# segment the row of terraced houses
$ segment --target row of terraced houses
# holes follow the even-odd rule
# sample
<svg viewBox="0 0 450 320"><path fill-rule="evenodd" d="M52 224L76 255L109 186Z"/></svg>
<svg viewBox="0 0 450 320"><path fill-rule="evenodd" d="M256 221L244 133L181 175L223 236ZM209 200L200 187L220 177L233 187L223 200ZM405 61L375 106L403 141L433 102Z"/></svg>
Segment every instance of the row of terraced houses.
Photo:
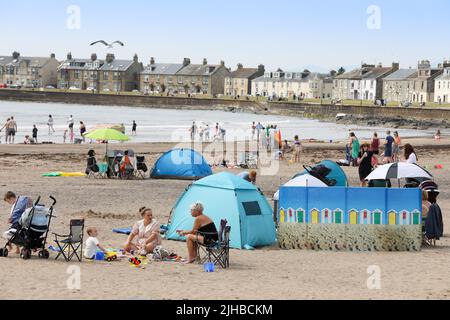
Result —
<svg viewBox="0 0 450 320"><path fill-rule="evenodd" d="M429 102L450 103L450 61L445 61L434 68L428 60L419 61L417 68L402 69L397 62L389 66L362 64L360 68L339 74L333 72L326 74L307 71L299 72L284 71L280 69L273 71L266 71L264 65L249 68L239 64L235 70L226 67L224 60L217 64L210 64L205 57L202 63L194 64L189 58L185 58L179 63L159 63L152 57L148 64L141 63L137 55L128 60L117 59L114 54L107 54L104 60L93 53L90 58L75 58L70 52L64 61L58 61L54 54L44 57L22 57L18 51L9 56L0 56L0 86L36 88L52 87L69 90L89 90L97 92L112 92L139 91L145 94L165 94L169 95L184 94L201 94L217 96L224 95L236 97L259 96L279 98L352 100L380 100L423 103Z"/></svg>

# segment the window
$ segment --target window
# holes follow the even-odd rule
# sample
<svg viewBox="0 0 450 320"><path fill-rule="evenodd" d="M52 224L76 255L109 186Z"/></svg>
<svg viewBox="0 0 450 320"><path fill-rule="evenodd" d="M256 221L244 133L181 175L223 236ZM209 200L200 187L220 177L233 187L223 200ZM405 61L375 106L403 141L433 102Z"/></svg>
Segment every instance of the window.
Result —
<svg viewBox="0 0 450 320"><path fill-rule="evenodd" d="M109 80L109 72L103 72L103 79L107 81Z"/></svg>
<svg viewBox="0 0 450 320"><path fill-rule="evenodd" d="M244 208L245 214L248 216L255 216L262 215L262 212L259 203L256 201L252 202L243 202L242 204Z"/></svg>

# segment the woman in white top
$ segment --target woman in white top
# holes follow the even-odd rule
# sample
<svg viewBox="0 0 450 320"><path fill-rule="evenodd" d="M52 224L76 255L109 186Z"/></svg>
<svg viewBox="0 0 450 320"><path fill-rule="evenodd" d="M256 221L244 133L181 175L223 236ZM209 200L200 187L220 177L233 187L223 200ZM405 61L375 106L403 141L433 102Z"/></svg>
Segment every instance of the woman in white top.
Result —
<svg viewBox="0 0 450 320"><path fill-rule="evenodd" d="M417 164L418 159L417 155L414 150L414 149L411 144L406 144L404 147L405 154L404 154L406 162L410 164Z"/></svg>
<svg viewBox="0 0 450 320"><path fill-rule="evenodd" d="M48 121L47 123L49 132L49 136L50 135L55 132L54 125L54 121L52 115L49 115Z"/></svg>
<svg viewBox="0 0 450 320"><path fill-rule="evenodd" d="M145 256L148 254L153 253L154 249L161 244L160 225L157 220L153 218L152 209L147 208L143 207L139 211L143 219L139 221L133 226L132 231L125 244L124 250L130 253L134 251L138 250L140 255ZM132 241L136 238L136 242Z"/></svg>

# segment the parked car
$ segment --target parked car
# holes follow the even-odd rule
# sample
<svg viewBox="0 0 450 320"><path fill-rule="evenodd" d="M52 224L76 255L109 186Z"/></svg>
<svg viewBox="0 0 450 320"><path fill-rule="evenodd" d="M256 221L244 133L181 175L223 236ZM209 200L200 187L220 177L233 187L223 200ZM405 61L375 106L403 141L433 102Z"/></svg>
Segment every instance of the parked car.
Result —
<svg viewBox="0 0 450 320"><path fill-rule="evenodd" d="M94 91L98 90L94 87L89 87L85 89L88 91Z"/></svg>
<svg viewBox="0 0 450 320"><path fill-rule="evenodd" d="M47 89L57 89L55 87L51 85L48 85L44 88Z"/></svg>
<svg viewBox="0 0 450 320"><path fill-rule="evenodd" d="M82 90L80 88L76 87L70 87L69 90L73 91L77 91Z"/></svg>

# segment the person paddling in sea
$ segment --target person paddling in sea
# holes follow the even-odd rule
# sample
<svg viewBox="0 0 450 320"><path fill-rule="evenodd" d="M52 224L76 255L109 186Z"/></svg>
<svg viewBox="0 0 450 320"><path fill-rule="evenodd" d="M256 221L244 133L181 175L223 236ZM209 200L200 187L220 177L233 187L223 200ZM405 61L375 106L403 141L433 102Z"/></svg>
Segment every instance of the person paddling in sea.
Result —
<svg viewBox="0 0 450 320"><path fill-rule="evenodd" d="M132 129L132 135L136 135L137 133L137 125L136 121L133 120Z"/></svg>

